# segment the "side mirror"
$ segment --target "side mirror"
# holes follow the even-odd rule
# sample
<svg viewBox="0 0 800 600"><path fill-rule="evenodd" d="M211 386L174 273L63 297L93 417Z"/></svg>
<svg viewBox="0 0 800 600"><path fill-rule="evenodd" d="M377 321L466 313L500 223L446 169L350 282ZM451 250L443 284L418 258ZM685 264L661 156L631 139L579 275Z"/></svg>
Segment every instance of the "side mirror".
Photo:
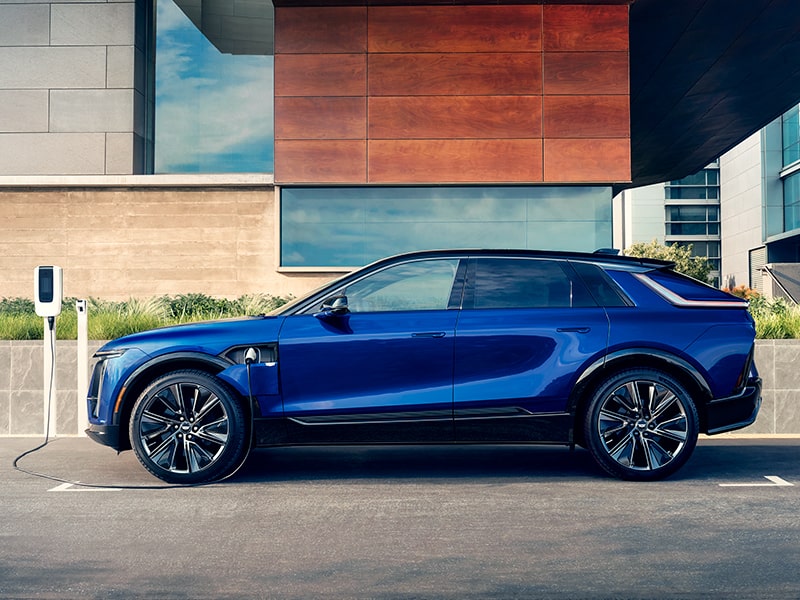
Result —
<svg viewBox="0 0 800 600"><path fill-rule="evenodd" d="M326 299L323 303L319 312L314 314L315 318L324 319L335 318L342 317L350 313L348 306L347 298L344 294Z"/></svg>

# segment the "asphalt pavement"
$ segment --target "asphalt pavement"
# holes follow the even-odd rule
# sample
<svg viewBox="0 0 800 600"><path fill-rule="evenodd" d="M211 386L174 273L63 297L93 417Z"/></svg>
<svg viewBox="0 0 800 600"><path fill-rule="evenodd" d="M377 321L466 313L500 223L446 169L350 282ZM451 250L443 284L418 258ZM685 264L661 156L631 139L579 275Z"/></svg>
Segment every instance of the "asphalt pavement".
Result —
<svg viewBox="0 0 800 600"><path fill-rule="evenodd" d="M255 451L242 469L226 482L187 488L167 486L142 469L131 452L118 454L85 438L59 438L20 460L21 467L51 479L14 470L13 459L43 441L36 438L0 438L0 598L187 598L527 598L579 599L800 598L800 439L702 439L689 463L669 480L652 483L623 482L604 476L584 450L536 446L459 446L286 448Z"/></svg>

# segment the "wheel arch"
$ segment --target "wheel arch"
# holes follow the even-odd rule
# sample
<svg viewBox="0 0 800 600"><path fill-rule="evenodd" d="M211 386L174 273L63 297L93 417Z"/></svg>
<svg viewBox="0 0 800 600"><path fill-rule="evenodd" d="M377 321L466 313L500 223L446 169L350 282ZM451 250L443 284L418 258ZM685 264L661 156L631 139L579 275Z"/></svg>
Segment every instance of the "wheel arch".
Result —
<svg viewBox="0 0 800 600"><path fill-rule="evenodd" d="M211 375L216 375L231 366L230 362L218 357L198 352L180 352L163 355L155 358L136 369L126 380L122 386L113 417L114 424L119 426L119 451L131 449L130 439L127 434L130 419L135 402L147 386L157 378L173 371L188 369L202 371ZM246 414L250 416L250 408L248 403L242 402Z"/></svg>
<svg viewBox="0 0 800 600"><path fill-rule="evenodd" d="M623 370L634 368L651 368L659 370L675 378L686 390L694 401L698 410L700 430L704 431L706 427L704 406L713 396L709 385L700 371L686 360L672 353L660 349L644 348L631 348L616 351L599 359L587 367L579 377L570 397L569 408L573 418L573 442L583 445L581 422L592 393L601 381Z"/></svg>

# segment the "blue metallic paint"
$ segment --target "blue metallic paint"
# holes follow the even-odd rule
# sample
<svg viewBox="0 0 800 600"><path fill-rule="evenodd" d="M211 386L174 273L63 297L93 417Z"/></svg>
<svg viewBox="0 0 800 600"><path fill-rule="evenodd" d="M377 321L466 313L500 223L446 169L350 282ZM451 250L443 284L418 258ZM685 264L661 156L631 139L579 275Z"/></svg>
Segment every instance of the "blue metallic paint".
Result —
<svg viewBox="0 0 800 600"><path fill-rule="evenodd" d="M460 411L481 407L520 407L532 413L566 412L570 392L578 375L590 363L605 352L608 334L608 322L604 309L599 307L571 309L499 309L462 311L456 328L454 402L456 418Z"/></svg>
<svg viewBox="0 0 800 600"><path fill-rule="evenodd" d="M326 322L310 315L287 316L280 333L279 348L281 387L286 417L304 414L371 413L452 409L453 345L457 310L352 314Z"/></svg>
<svg viewBox="0 0 800 600"><path fill-rule="evenodd" d="M740 300L730 297L731 308L680 308L633 275L667 267L664 263L579 255L576 259L599 264L629 297L631 306L573 308L457 309L314 316L324 298L343 286L338 283L297 302L277 316L192 324L140 333L109 342L98 354L119 351L94 372L102 375L98 398L89 398L90 408L97 405L98 413L90 416L90 436L116 448L124 447L125 416L145 385L156 376L175 369L198 368L215 374L243 398L256 399L256 442L265 444L351 442L450 441L534 441L571 443L580 396L618 364L626 368L663 364L668 371L690 379L699 393L694 401L715 432L747 425L757 415L760 385L754 366L744 391L741 387L755 336L753 322ZM227 359L226 351L250 346L276 348L276 357L247 366ZM467 259L479 251L424 253L384 260L364 269L363 274L396 261L435 257ZM694 300L728 301L719 291L681 280L678 288ZM555 260L575 259L575 254L510 252L512 256L543 257ZM501 251L485 251L488 256L503 256Z"/></svg>

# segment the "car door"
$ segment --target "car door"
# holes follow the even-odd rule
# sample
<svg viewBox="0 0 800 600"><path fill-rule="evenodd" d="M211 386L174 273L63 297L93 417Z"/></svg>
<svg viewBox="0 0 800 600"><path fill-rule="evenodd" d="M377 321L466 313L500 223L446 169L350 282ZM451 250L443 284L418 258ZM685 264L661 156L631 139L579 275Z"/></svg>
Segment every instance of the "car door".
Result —
<svg viewBox="0 0 800 600"><path fill-rule="evenodd" d="M457 278L460 261L456 258L437 258L404 262L383 268L332 292L335 308L287 317L279 335L279 361L281 392L290 435L299 441L379 442L390 441L440 441L452 439L452 399L454 331L458 310L454 298L461 299L463 277Z"/></svg>
<svg viewBox="0 0 800 600"><path fill-rule="evenodd" d="M565 441L569 431L570 420L566 403L581 367L604 353L607 344L609 324L604 309L598 305L568 262L564 260L503 257L474 257L469 264L463 308L456 329L454 376L454 406L456 440Z"/></svg>

